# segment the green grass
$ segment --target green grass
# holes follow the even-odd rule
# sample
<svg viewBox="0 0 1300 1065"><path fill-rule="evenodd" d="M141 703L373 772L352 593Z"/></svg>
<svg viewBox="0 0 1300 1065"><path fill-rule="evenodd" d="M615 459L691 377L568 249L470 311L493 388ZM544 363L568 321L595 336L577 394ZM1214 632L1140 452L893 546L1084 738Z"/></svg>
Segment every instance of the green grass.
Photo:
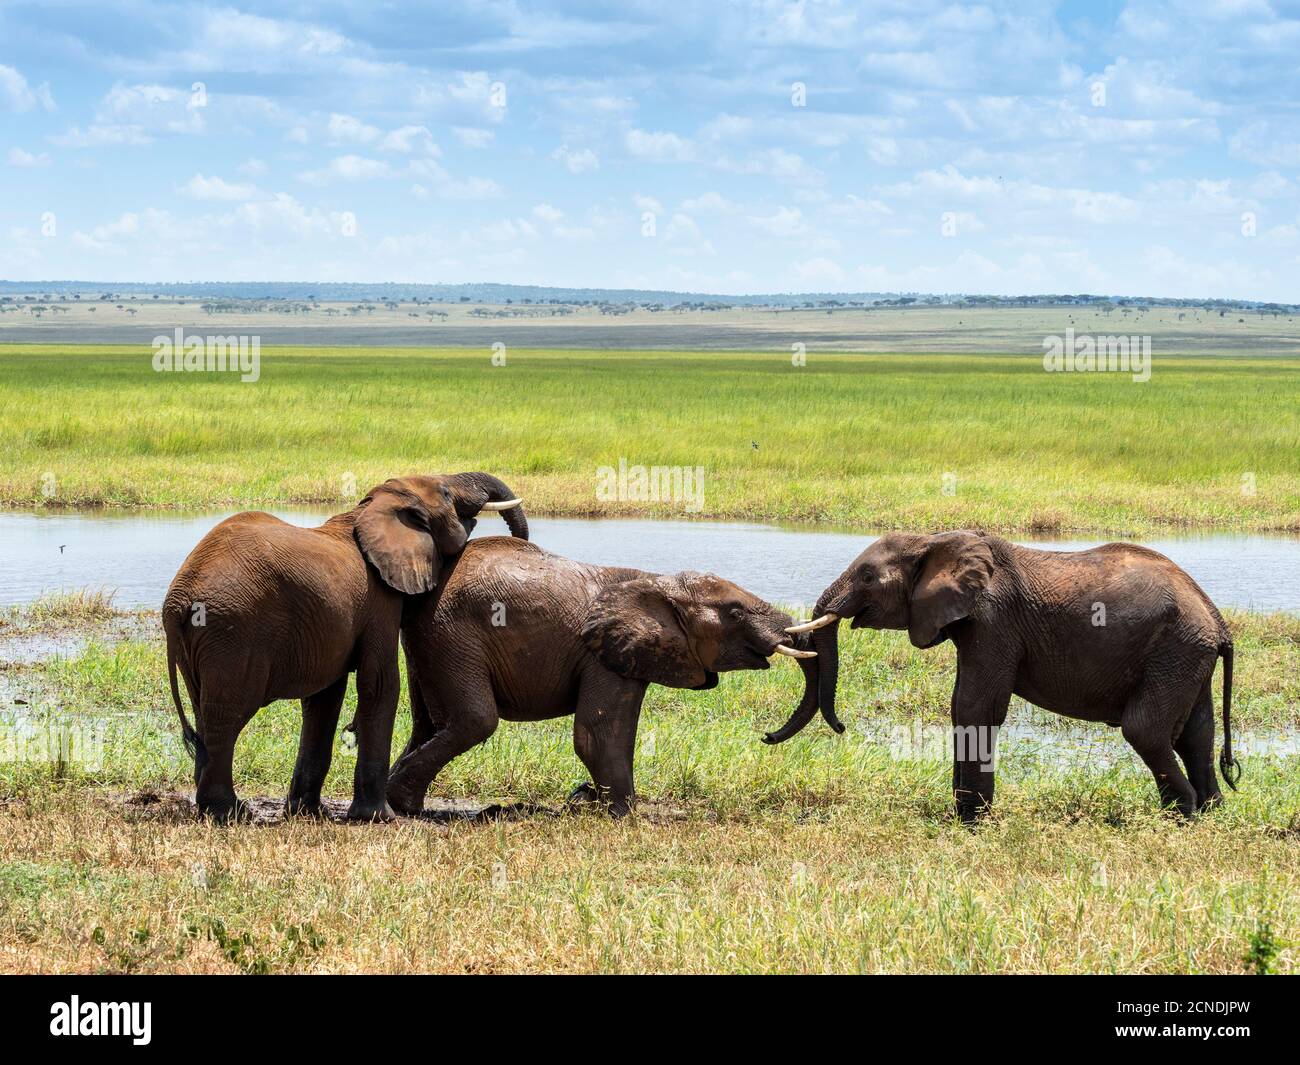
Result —
<svg viewBox="0 0 1300 1065"><path fill-rule="evenodd" d="M489 824L358 826L306 823L216 828L167 803L123 805L121 793L189 790L190 777L165 683L160 639L129 639L8 671L10 687L31 695L23 717L35 730L97 732L104 758L86 766L69 760L0 763L0 971L843 971L1198 972L1293 971L1300 963L1300 758L1245 755L1242 786L1214 814L1186 827L1159 813L1150 775L1104 726L1075 727L1027 706L1013 708L1012 723L1035 723L1046 743L1007 746L999 768L995 815L974 833L950 823L950 766L945 758L891 753L889 739L912 722L943 724L952 680L951 649L916 652L901 633L845 632L841 709L849 733L835 737L819 721L778 749L758 741L797 700L801 676L786 662L766 672L730 674L710 693L649 689L635 763L643 810L616 824L596 812ZM584 773L572 750L572 721L503 724L488 742L451 764L434 785L438 796L531 801L554 809ZM1234 728L1237 737L1300 727L1300 622L1291 616L1232 614L1238 650ZM236 785L245 796L284 794L291 774L300 720L296 705L281 703L263 710L245 730L236 755ZM326 792L347 798L355 756L341 735ZM395 744L404 742L407 725L402 709Z"/></svg>
<svg viewBox="0 0 1300 1065"><path fill-rule="evenodd" d="M84 621L104 620L115 616L118 612L113 606L114 590L101 589L79 589L48 593L25 607L22 612L27 620L38 625L45 623L59 623L73 624Z"/></svg>
<svg viewBox="0 0 1300 1065"><path fill-rule="evenodd" d="M597 500L597 468L619 463L705 468L704 516L919 528L968 525L1007 530L1139 532L1192 525L1300 531L1300 423L1295 410L1296 359L1157 358L1150 382L1138 385L1122 374L1047 374L1035 357L810 355L806 368L793 368L786 356L744 353L511 351L507 367L492 367L488 350L264 348L260 382L242 385L232 376L153 373L148 349L14 345L0 347L0 503L11 505L258 506L296 502L348 502L348 474L360 490L397 472L485 469L502 474L538 514L682 514L681 505Z"/></svg>

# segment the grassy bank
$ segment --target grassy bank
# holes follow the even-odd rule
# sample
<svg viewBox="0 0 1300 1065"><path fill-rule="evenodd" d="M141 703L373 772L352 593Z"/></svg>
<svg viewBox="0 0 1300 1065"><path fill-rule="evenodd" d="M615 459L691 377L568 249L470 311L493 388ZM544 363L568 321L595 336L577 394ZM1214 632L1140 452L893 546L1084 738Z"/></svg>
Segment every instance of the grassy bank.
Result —
<svg viewBox="0 0 1300 1065"><path fill-rule="evenodd" d="M639 735L637 767L642 813L617 825L590 814L557 815L562 797L584 774L572 751L571 721L503 725L489 742L450 765L434 787L438 797L526 801L545 808L513 822L206 827L165 795L189 785L156 637L104 638L115 621L55 611L13 613L0 628L0 650L28 639L62 641L67 653L1 670L7 726L91 736L92 763L0 764L0 970L177 971L437 970L442 971L1292 971L1300 962L1300 780L1297 756L1254 754L1244 738L1300 726L1300 622L1285 616L1232 615L1238 646L1234 723L1246 777L1220 810L1192 826L1177 826L1157 811L1154 784L1111 729L1069 727L1058 718L1018 705L1011 722L1035 727L1002 745L996 815L974 834L948 822L950 767L941 752L899 746L911 727L944 723L953 662L948 651L916 652L901 633L845 632L841 713L850 731L837 738L819 723L775 750L758 742L798 698L798 672L783 662L768 672L727 675L714 692L688 693L651 687ZM264 709L245 732L236 757L237 785L246 796L284 794L292 768L299 720L293 705ZM326 791L346 799L355 757L341 737Z"/></svg>
<svg viewBox="0 0 1300 1065"><path fill-rule="evenodd" d="M242 385L233 375L154 373L147 348L0 346L0 505L255 506L294 502L351 502L349 493L401 471L485 468L501 473L539 514L683 515L682 503L597 499L598 468L628 464L703 467L705 490L699 516L821 522L872 527L984 526L991 529L1136 533L1189 525L1300 530L1300 422L1295 411L1296 359L1157 359L1149 383L1134 383L1128 374L1047 374L1036 357L809 354L805 368L772 354L510 351L504 368L491 365L489 350L264 349L258 382Z"/></svg>

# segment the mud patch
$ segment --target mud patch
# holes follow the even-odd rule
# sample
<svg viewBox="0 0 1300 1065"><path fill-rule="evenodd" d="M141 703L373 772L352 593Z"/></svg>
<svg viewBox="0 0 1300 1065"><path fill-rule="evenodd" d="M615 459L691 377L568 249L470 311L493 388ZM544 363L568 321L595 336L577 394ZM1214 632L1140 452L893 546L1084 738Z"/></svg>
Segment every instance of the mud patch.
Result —
<svg viewBox="0 0 1300 1065"><path fill-rule="evenodd" d="M575 815L581 812L599 814L597 810L567 804L549 805L524 802L484 802L461 798L435 798L426 800L424 811L416 818L399 817L394 824L413 821L441 825L456 823L483 824ZM108 802L151 820L176 824L198 822L199 814L192 797L186 793L142 790L137 792L108 794ZM251 817L251 824L265 826L290 823L284 813L284 800L267 796L243 798ZM637 817L653 824L687 820L692 814L686 809L653 802L642 802L637 809ZM357 824L346 820L349 800L324 798L322 804L325 819L331 822Z"/></svg>
<svg viewBox="0 0 1300 1065"><path fill-rule="evenodd" d="M108 646L130 640L161 640L162 632L158 612L133 612L118 615L104 621L31 623L22 618L21 614L0 626L0 668L38 665L56 657L71 658L81 654L92 641Z"/></svg>

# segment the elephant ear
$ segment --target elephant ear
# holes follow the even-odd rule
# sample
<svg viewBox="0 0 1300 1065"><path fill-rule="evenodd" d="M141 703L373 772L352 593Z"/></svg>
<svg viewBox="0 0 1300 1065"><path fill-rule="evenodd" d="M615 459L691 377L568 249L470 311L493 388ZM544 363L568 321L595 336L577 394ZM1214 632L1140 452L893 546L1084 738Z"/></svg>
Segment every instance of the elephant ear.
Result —
<svg viewBox="0 0 1300 1065"><path fill-rule="evenodd" d="M396 480L390 480L372 490L358 506L359 513L354 526L355 536L363 554L389 586L406 594L417 594L429 591L436 586L440 570L440 559L430 529L430 515L418 496Z"/></svg>
<svg viewBox="0 0 1300 1065"><path fill-rule="evenodd" d="M970 614L979 595L988 588L994 569L994 559L986 540L980 534L961 532L935 537L933 544L920 561L920 571L911 591L908 631L911 643L918 648L927 648L941 641L942 629Z"/></svg>
<svg viewBox="0 0 1300 1065"><path fill-rule="evenodd" d="M582 637L588 648L604 666L620 676L678 688L698 689L715 686L717 678L698 662L688 639L684 613L686 606L684 589L676 578L646 577L633 579L606 587L595 597L582 630Z"/></svg>

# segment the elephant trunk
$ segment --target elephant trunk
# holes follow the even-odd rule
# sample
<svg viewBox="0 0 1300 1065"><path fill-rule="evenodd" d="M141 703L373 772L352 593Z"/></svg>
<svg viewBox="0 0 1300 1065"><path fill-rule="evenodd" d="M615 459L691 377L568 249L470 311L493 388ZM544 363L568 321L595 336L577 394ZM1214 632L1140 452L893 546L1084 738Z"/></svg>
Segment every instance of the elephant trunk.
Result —
<svg viewBox="0 0 1300 1065"><path fill-rule="evenodd" d="M818 708L829 726L838 734L846 730L835 713L835 698L838 675L838 621L817 629L811 633L799 633L797 646L804 649L810 644L818 657L799 661L804 673L805 687L802 699L786 723L779 729L764 736L764 742L774 744L782 742L801 731L809 722ZM817 614L824 613L819 605Z"/></svg>
<svg viewBox="0 0 1300 1065"><path fill-rule="evenodd" d="M800 659L799 664L804 676L805 683L803 696L798 706L786 723L776 731L766 733L762 741L768 744L777 744L783 742L803 729L811 719L818 707L818 683L819 659ZM801 642L807 638L803 637Z"/></svg>
<svg viewBox="0 0 1300 1065"><path fill-rule="evenodd" d="M476 517L486 504L508 502L516 498L514 494L499 478L483 472L460 473L449 479L455 487L457 498L457 511L462 520ZM512 536L525 540L529 538L528 524L522 503L500 511Z"/></svg>
<svg viewBox="0 0 1300 1065"><path fill-rule="evenodd" d="M833 730L838 733L843 733L845 728L836 715L835 704L838 676L838 621L818 630L813 635L813 645L818 654L818 703L822 716Z"/></svg>

